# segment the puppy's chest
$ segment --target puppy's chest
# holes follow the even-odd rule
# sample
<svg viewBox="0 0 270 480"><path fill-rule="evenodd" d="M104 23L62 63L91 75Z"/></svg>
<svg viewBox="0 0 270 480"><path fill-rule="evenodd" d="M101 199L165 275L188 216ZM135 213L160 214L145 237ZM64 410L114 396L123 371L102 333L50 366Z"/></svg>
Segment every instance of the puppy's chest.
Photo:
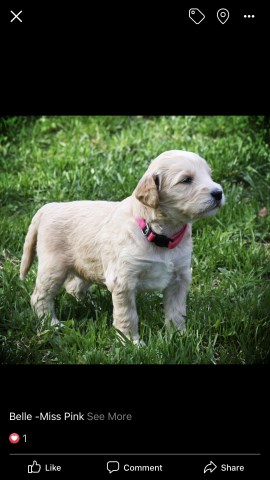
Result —
<svg viewBox="0 0 270 480"><path fill-rule="evenodd" d="M181 263L177 260L168 258L162 259L158 257L150 260L146 258L145 261L139 262L138 275L138 281L137 288L140 290L164 290L169 284L176 276L179 272L181 268Z"/></svg>

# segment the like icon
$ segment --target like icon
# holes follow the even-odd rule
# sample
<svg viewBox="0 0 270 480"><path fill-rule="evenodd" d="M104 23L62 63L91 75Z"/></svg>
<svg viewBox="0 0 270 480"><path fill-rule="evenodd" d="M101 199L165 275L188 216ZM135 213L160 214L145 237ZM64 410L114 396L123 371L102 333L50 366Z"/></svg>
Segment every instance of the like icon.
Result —
<svg viewBox="0 0 270 480"><path fill-rule="evenodd" d="M39 473L41 469L41 465L39 464L38 464L36 460L34 460L32 465L28 465L28 473Z"/></svg>
<svg viewBox="0 0 270 480"><path fill-rule="evenodd" d="M20 436L16 433L12 433L11 435L10 433L9 439L10 443L15 444L19 442L20 440Z"/></svg>

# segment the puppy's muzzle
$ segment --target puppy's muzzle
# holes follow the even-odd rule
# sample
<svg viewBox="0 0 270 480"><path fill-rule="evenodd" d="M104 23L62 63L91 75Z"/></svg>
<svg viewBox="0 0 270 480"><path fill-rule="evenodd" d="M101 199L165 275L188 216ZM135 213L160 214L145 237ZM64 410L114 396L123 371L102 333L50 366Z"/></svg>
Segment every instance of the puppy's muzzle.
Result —
<svg viewBox="0 0 270 480"><path fill-rule="evenodd" d="M224 203L224 195L222 189L218 188L216 188L210 192L212 199L214 203L214 208L216 208L221 207Z"/></svg>
<svg viewBox="0 0 270 480"><path fill-rule="evenodd" d="M216 190L211 191L211 196L218 202L222 201L223 191L219 189L214 189Z"/></svg>

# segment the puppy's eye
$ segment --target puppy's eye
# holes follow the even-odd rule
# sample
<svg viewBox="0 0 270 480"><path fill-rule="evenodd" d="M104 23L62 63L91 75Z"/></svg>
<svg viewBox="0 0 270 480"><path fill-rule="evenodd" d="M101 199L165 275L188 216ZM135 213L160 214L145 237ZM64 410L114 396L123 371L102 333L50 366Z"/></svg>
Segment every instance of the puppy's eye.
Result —
<svg viewBox="0 0 270 480"><path fill-rule="evenodd" d="M182 179L179 183L190 184L191 184L193 179L191 178L193 177L186 177Z"/></svg>

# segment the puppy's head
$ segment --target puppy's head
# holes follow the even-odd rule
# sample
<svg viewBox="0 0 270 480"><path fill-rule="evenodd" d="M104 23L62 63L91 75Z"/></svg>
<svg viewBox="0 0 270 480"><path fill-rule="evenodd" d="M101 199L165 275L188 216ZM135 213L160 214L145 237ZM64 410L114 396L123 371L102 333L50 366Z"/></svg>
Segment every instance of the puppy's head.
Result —
<svg viewBox="0 0 270 480"><path fill-rule="evenodd" d="M206 161L194 153L177 150L174 150L165 152L156 158L150 165L147 171L138 184L134 192L135 197L143 204L158 211L163 215L175 222L191 222L201 217L214 215L220 207L224 206L225 198L221 186L213 181L211 177L211 171Z"/></svg>

